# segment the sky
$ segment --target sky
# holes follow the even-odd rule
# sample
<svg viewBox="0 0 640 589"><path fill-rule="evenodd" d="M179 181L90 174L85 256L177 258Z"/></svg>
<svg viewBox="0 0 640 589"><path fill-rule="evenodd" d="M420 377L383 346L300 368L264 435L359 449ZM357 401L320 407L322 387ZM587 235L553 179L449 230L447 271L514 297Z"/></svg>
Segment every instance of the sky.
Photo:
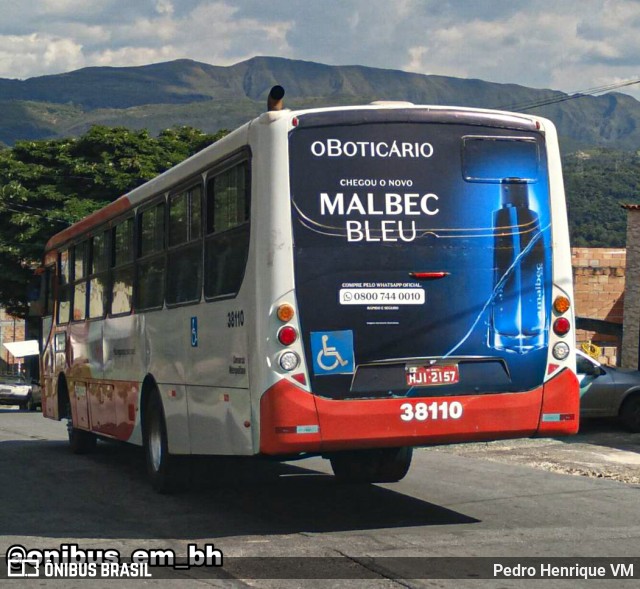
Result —
<svg viewBox="0 0 640 589"><path fill-rule="evenodd" d="M215 65L231 65L260 54L338 65L358 65L508 83L574 92L640 78L640 0L183 0L0 0L0 78L23 78L66 72L89 66L132 66L187 58ZM640 83L622 90L640 99Z"/></svg>

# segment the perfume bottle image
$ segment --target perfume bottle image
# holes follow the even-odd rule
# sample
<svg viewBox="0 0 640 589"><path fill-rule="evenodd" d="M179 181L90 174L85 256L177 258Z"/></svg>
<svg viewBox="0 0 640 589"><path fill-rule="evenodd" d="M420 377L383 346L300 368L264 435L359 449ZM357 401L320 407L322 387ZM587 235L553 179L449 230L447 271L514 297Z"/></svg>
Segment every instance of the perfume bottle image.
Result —
<svg viewBox="0 0 640 589"><path fill-rule="evenodd" d="M488 347L523 354L547 345L547 335L545 327L546 312L545 286L548 269L545 265L545 253L538 214L530 209L529 184L520 178L504 178L500 185L500 208L493 212L494 266L494 286L488 335Z"/></svg>

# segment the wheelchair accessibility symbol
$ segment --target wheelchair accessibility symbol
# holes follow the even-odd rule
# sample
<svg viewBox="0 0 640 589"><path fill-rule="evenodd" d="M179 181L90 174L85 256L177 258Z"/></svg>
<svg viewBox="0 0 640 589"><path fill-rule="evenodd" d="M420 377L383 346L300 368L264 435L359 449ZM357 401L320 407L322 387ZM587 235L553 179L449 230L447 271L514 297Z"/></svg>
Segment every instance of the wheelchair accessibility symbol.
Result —
<svg viewBox="0 0 640 589"><path fill-rule="evenodd" d="M318 376L322 375L337 374L350 374L354 372L354 363L353 332L349 330L344 331L324 332L311 332L311 344L313 359L314 374Z"/></svg>

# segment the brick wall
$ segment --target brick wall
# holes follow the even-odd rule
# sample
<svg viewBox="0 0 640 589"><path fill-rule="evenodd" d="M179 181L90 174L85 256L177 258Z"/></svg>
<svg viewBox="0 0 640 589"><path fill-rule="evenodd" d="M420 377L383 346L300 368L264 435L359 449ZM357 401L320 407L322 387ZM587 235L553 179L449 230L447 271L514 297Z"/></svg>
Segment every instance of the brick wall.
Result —
<svg viewBox="0 0 640 589"><path fill-rule="evenodd" d="M572 261L574 280L575 312L577 316L593 319L598 319L620 324L623 324L623 317L626 265L626 250L607 248L572 248ZM621 344L618 337L591 331L577 330L577 343L591 342L604 349L600 360L608 364L617 364L617 350Z"/></svg>

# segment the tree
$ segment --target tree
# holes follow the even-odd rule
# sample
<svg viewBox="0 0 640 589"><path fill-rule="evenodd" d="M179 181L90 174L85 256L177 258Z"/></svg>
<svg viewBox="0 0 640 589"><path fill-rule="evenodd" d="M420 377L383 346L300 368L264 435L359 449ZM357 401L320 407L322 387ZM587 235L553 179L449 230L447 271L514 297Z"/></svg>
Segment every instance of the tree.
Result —
<svg viewBox="0 0 640 589"><path fill-rule="evenodd" d="M16 316L25 316L27 312L27 292L34 268L39 263L47 240L56 233L187 158L225 135L224 129L213 136L189 127L171 128L154 137L144 130L136 131L118 127L94 126L82 137L58 140L20 141L11 149L0 149L0 222L3 230L0 236L0 305Z"/></svg>
<svg viewBox="0 0 640 589"><path fill-rule="evenodd" d="M637 202L640 191L640 154L599 148L572 154L563 158L563 172L568 205L568 212L572 246L591 247L624 247L626 238L626 214L620 204Z"/></svg>

